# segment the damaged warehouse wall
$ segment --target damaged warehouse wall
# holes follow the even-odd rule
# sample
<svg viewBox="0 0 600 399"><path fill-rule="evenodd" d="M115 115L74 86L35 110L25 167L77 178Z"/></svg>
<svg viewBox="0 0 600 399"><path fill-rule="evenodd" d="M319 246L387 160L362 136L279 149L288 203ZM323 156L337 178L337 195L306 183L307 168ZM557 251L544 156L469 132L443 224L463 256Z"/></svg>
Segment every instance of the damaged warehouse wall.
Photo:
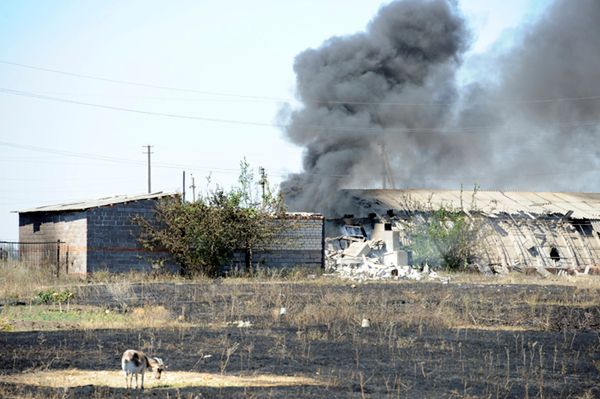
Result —
<svg viewBox="0 0 600 399"><path fill-rule="evenodd" d="M328 238L345 233L340 230L351 223L359 225L366 237L379 239L377 228L397 232L400 245L407 248L408 239L404 231L407 222L442 208L462 211L468 218L478 218L485 232L482 236L481 250L476 261L488 270L499 272L522 271L531 268L543 273L550 271L576 274L600 266L600 194L584 193L518 192L478 191L467 193L458 190L343 190L339 193L352 203L352 217L328 220L326 231ZM384 220L387 224L376 224Z"/></svg>

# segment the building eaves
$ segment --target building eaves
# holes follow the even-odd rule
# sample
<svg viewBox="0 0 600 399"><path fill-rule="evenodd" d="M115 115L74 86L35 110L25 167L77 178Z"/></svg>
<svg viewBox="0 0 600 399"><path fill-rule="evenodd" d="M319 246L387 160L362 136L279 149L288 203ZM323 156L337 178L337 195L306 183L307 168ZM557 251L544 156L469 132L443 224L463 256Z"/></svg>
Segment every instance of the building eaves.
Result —
<svg viewBox="0 0 600 399"><path fill-rule="evenodd" d="M57 204L43 206L18 210L14 212L21 213L46 212L78 211L124 203L150 199L156 199L171 196L176 196L176 193L169 193L157 192L154 193L130 196L124 195L120 195L76 202Z"/></svg>

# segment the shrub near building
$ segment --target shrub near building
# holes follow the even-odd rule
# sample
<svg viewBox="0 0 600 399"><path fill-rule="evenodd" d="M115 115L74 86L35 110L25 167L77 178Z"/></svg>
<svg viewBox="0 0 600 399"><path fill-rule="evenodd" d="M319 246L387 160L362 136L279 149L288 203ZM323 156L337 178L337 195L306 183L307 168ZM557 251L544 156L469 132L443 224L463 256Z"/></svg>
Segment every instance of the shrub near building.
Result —
<svg viewBox="0 0 600 399"><path fill-rule="evenodd" d="M254 180L247 163L242 160L239 185L227 191L219 187L193 202L183 202L175 198L163 198L158 202L154 220L139 217L134 220L141 226L140 243L149 250L166 250L180 266L182 274L189 276L200 274L214 276L220 273L222 266L230 262L236 250L244 250L246 270L251 271L253 263L253 254L258 250L264 249L268 243L282 228L280 224L270 222L273 218L285 214L280 197L271 194L267 189L260 200L255 192Z"/></svg>

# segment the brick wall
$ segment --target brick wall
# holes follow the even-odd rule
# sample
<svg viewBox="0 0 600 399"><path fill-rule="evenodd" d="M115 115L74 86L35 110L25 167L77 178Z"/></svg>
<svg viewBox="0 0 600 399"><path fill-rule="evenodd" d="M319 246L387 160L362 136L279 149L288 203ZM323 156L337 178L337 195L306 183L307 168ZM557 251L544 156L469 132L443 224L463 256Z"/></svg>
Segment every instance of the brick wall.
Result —
<svg viewBox="0 0 600 399"><path fill-rule="evenodd" d="M152 265L161 254L157 254L144 250L138 242L139 228L132 220L136 215L149 219L153 218L156 203L155 199L143 200L117 204L88 210L88 272L103 270L108 270L112 272L127 272L132 270L143 271L152 271ZM167 267L173 268L172 264Z"/></svg>
<svg viewBox="0 0 600 399"><path fill-rule="evenodd" d="M68 262L68 269L69 273L86 273L86 251L87 241L86 237L87 225L85 212L33 212L19 214L19 242L56 242L58 239L66 244L61 246L61 264L64 266ZM25 243L23 247L28 246Z"/></svg>

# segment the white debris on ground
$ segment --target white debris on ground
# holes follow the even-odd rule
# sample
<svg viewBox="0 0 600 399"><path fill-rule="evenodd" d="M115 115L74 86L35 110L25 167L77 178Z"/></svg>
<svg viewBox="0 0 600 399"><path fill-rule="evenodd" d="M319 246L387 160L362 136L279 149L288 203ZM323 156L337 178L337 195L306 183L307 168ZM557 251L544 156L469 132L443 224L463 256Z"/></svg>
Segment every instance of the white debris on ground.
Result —
<svg viewBox="0 0 600 399"><path fill-rule="evenodd" d="M253 326L252 322L248 320L237 320L235 321L227 322L227 325L230 326L235 326L239 328L249 328Z"/></svg>
<svg viewBox="0 0 600 399"><path fill-rule="evenodd" d="M410 254L406 251L398 249L398 246L381 239L369 240L348 236L341 236L326 239L326 262L325 267L327 272L340 277L356 281L375 280L397 280L404 279L418 281L422 279L435 279L447 282L447 278L440 277L435 271L431 271L426 267L421 271L409 265ZM387 248L393 248L390 252Z"/></svg>

